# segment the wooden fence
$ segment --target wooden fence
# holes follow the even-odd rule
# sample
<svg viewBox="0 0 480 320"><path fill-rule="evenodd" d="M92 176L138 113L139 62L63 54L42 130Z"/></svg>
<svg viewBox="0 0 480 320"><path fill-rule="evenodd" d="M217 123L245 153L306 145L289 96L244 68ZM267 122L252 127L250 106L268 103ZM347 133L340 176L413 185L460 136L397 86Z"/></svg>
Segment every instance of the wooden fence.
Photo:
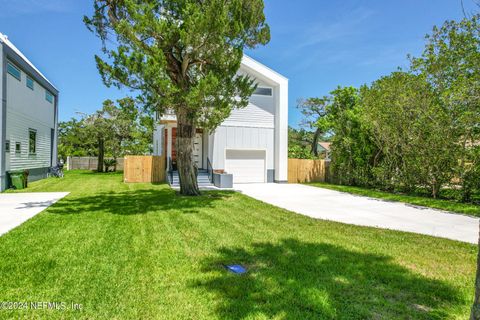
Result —
<svg viewBox="0 0 480 320"><path fill-rule="evenodd" d="M166 179L165 173L166 167L165 157L161 156L126 156L124 163L124 182L129 183L157 183L164 182Z"/></svg>
<svg viewBox="0 0 480 320"><path fill-rule="evenodd" d="M73 157L69 156L68 158L67 156L67 162L66 164L67 170L97 170L98 157ZM124 169L124 160L123 158L119 158L117 159L117 163L116 170L119 171L123 171ZM104 158L107 159L111 159L109 158Z"/></svg>
<svg viewBox="0 0 480 320"><path fill-rule="evenodd" d="M318 182L324 182L328 180L328 175L329 161L323 160L292 159L288 159L288 182L291 183Z"/></svg>

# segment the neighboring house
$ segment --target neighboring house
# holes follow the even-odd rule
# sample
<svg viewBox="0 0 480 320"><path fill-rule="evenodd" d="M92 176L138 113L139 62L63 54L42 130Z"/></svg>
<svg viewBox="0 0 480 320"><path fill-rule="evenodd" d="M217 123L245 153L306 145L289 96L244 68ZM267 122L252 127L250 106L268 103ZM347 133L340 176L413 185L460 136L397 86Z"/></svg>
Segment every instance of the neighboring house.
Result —
<svg viewBox="0 0 480 320"><path fill-rule="evenodd" d="M330 155L331 147L330 149L331 143L329 142L318 142L318 155L323 154L326 156L324 157L327 161L328 160L330 159Z"/></svg>
<svg viewBox="0 0 480 320"><path fill-rule="evenodd" d="M197 130L194 148L194 156L197 167L203 169L217 173L225 173L233 175L233 183L247 183L288 182L288 79L249 57L244 56L239 73L248 75L255 80L258 85L257 89L250 99L250 103L246 108L233 110L229 118L224 121L214 132L207 132L201 129ZM156 128L154 135L154 155L161 155L165 149L167 158L175 165L176 159L175 145L177 124L175 114L167 113L159 117L160 123Z"/></svg>
<svg viewBox="0 0 480 320"><path fill-rule="evenodd" d="M7 171L29 169L29 182L46 177L49 167L56 165L57 159L57 129L58 107L58 91L34 65L12 44L6 36L0 33L0 93L1 97L0 116L0 191L5 190L7 181Z"/></svg>

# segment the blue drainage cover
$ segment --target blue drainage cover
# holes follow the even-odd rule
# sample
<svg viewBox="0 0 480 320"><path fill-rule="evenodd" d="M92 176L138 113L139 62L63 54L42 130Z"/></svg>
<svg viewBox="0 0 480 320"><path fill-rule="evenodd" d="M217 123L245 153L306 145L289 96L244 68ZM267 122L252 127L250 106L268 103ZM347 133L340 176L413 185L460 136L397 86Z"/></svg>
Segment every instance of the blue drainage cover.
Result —
<svg viewBox="0 0 480 320"><path fill-rule="evenodd" d="M243 274L247 272L247 269L244 267L240 265L225 265L226 269L231 272L237 274Z"/></svg>

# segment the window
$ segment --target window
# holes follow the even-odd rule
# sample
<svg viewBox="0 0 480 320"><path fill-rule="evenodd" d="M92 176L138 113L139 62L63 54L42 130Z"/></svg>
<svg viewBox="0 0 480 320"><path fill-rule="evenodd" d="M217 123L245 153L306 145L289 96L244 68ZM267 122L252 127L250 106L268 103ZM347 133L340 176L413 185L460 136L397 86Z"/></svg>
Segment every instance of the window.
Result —
<svg viewBox="0 0 480 320"><path fill-rule="evenodd" d="M53 103L53 94L51 93L47 90L46 89L46 93L45 98L48 102Z"/></svg>
<svg viewBox="0 0 480 320"><path fill-rule="evenodd" d="M21 153L21 144L20 142L16 142L15 147L15 152L17 153Z"/></svg>
<svg viewBox="0 0 480 320"><path fill-rule="evenodd" d="M34 90L34 83L33 79L28 76L26 78L26 86L31 89Z"/></svg>
<svg viewBox="0 0 480 320"><path fill-rule="evenodd" d="M36 142L37 134L36 130L32 129L29 129L29 154L35 154L36 152Z"/></svg>
<svg viewBox="0 0 480 320"><path fill-rule="evenodd" d="M11 63L9 61L7 64L7 69L8 73L14 77L18 80L20 81L21 79L21 73L20 69L19 69Z"/></svg>
<svg viewBox="0 0 480 320"><path fill-rule="evenodd" d="M272 88L262 87L257 87L253 94L257 95L268 96L272 96L273 92L273 90Z"/></svg>
<svg viewBox="0 0 480 320"><path fill-rule="evenodd" d="M8 140L6 140L5 148L5 152L8 152L9 154L10 150L10 141Z"/></svg>

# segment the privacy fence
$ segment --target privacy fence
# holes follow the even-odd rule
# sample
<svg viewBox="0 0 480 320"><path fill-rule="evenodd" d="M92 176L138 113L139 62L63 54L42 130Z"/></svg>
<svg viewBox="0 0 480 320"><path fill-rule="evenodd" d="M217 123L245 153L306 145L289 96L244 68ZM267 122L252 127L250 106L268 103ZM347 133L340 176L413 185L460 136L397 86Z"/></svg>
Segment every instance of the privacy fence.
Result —
<svg viewBox="0 0 480 320"><path fill-rule="evenodd" d="M126 156L124 163L124 182L129 183L160 183L166 181L166 162L164 156Z"/></svg>
<svg viewBox="0 0 480 320"><path fill-rule="evenodd" d="M158 183L166 181L166 164L164 156L125 156L127 157L117 159L117 171L124 171L124 181L130 183ZM328 181L329 177L329 169L330 161L322 160L288 159L288 183L323 182ZM68 170L96 170L98 159L95 157L67 157L67 166Z"/></svg>
<svg viewBox="0 0 480 320"><path fill-rule="evenodd" d="M97 170L98 158L96 157L67 157L67 161L66 166L67 170ZM118 171L123 171L124 169L124 159L122 158L117 158L117 162L116 169ZM109 158L104 158L107 159L111 159Z"/></svg>
<svg viewBox="0 0 480 320"><path fill-rule="evenodd" d="M330 161L326 160L318 160L296 159L288 159L288 183L321 182L328 181L329 175L329 169Z"/></svg>

